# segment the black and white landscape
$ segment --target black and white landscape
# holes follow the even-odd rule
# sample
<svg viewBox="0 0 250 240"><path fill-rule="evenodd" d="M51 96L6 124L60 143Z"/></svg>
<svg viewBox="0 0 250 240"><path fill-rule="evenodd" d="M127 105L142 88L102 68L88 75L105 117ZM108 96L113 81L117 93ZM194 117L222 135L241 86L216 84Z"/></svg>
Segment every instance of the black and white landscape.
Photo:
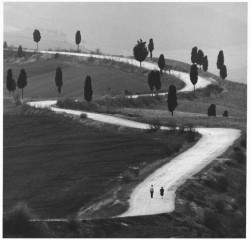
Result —
<svg viewBox="0 0 250 240"><path fill-rule="evenodd" d="M94 3L46 2L4 2L3 40L3 201L3 237L62 238L167 238L171 237L188 238L246 238L246 173L247 77L247 3L175 3L163 2L159 3L105 2Z"/></svg>

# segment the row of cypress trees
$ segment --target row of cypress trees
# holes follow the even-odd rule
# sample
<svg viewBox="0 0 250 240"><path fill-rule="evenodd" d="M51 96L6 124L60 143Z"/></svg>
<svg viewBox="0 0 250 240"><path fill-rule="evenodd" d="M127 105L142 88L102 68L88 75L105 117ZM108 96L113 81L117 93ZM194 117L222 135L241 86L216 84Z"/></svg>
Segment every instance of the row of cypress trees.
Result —
<svg viewBox="0 0 250 240"><path fill-rule="evenodd" d="M7 89L9 92L9 97L11 91L13 92L13 96L16 89L16 85L19 89L22 89L22 100L23 98L23 90L27 85L27 76L25 70L26 69L21 69L20 72L17 82L15 80L12 75L12 70L10 69L8 69L7 74L7 78L6 85Z"/></svg>
<svg viewBox="0 0 250 240"><path fill-rule="evenodd" d="M15 80L13 77L12 73L12 69L8 69L7 74L6 87L9 92L9 98L10 96L10 92L13 92L13 96L16 89L16 85L19 89L22 89L22 100L23 98L23 90L27 85L27 75L25 71L25 69L21 69L20 72L17 82ZM93 92L92 88L91 77L89 76L87 76L85 80L84 91L84 97L87 102L90 102L92 99ZM63 85L63 78L62 69L59 67L57 67L55 77L55 83L58 90L58 93L61 94L61 89Z"/></svg>

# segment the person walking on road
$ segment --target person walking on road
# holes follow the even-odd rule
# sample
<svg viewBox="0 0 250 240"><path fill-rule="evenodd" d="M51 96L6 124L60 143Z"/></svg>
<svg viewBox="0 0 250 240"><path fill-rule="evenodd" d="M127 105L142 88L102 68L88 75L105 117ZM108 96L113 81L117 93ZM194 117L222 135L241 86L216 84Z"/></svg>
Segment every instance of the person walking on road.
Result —
<svg viewBox="0 0 250 240"><path fill-rule="evenodd" d="M163 199L164 194L164 190L162 186L160 190L161 199Z"/></svg>
<svg viewBox="0 0 250 240"><path fill-rule="evenodd" d="M150 191L151 198L153 198L154 189L152 184L151 186Z"/></svg>

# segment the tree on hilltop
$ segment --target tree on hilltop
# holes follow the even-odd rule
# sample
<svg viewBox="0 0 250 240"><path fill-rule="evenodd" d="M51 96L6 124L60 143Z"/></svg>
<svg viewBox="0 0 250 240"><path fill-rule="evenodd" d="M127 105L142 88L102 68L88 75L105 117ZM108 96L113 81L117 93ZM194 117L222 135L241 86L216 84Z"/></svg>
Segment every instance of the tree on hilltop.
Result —
<svg viewBox="0 0 250 240"><path fill-rule="evenodd" d="M78 53L79 51L79 45L81 42L81 34L79 30L76 32L75 39L75 41L78 46Z"/></svg>
<svg viewBox="0 0 250 240"><path fill-rule="evenodd" d="M20 72L17 82L17 85L19 89L22 89L22 100L23 98L23 89L26 87L27 83L27 77L26 73L24 69L21 69Z"/></svg>
<svg viewBox="0 0 250 240"><path fill-rule="evenodd" d="M20 44L19 48L18 46L17 57L21 58L23 54L22 46Z"/></svg>
<svg viewBox="0 0 250 240"><path fill-rule="evenodd" d="M144 42L140 39L137 43L133 49L133 53L136 60L140 62L140 68L141 66L141 62L143 62L146 58L148 55L148 51L146 46L146 42Z"/></svg>
<svg viewBox="0 0 250 240"><path fill-rule="evenodd" d="M3 48L6 49L8 48L7 42L5 41L4 40Z"/></svg>
<svg viewBox="0 0 250 240"><path fill-rule="evenodd" d="M198 50L197 57L197 65L200 65L200 69L202 64L203 64L204 54L202 50Z"/></svg>
<svg viewBox="0 0 250 240"><path fill-rule="evenodd" d="M92 99L93 92L92 88L91 77L89 76L87 76L85 81L84 90L84 97L87 102L90 102Z"/></svg>
<svg viewBox="0 0 250 240"><path fill-rule="evenodd" d="M161 88L161 76L159 71L157 70L152 70L148 75L148 83L153 97L153 91L155 87L157 94L158 96L158 92Z"/></svg>
<svg viewBox="0 0 250 240"><path fill-rule="evenodd" d="M203 70L206 72L208 69L208 60L206 55L203 60Z"/></svg>
<svg viewBox="0 0 250 240"><path fill-rule="evenodd" d="M217 69L221 69L221 68L224 64L224 54L222 50L220 51L219 52L217 60Z"/></svg>
<svg viewBox="0 0 250 240"><path fill-rule="evenodd" d="M226 79L227 75L227 69L225 65L222 65L220 69L220 76L224 81Z"/></svg>
<svg viewBox="0 0 250 240"><path fill-rule="evenodd" d="M194 64L191 66L190 73L190 79L192 83L194 86L194 93L195 91L195 86L198 80L198 68L196 64Z"/></svg>
<svg viewBox="0 0 250 240"><path fill-rule="evenodd" d="M152 62L152 53L154 49L154 45L152 37L149 41L148 47L149 53L150 51L150 57Z"/></svg>
<svg viewBox="0 0 250 240"><path fill-rule="evenodd" d="M197 55L198 49L199 48L196 47L192 48L191 57L191 62L194 63L192 64L197 63Z"/></svg>
<svg viewBox="0 0 250 240"><path fill-rule="evenodd" d="M55 79L55 83L58 89L58 93L61 94L61 89L63 85L63 80L62 80L63 78L62 71L60 67L57 67L56 72Z"/></svg>
<svg viewBox="0 0 250 240"><path fill-rule="evenodd" d="M158 60L158 67L160 68L160 72L162 76L162 72L165 67L165 59L163 54L161 54Z"/></svg>
<svg viewBox="0 0 250 240"><path fill-rule="evenodd" d="M38 43L41 39L41 35L39 30L35 29L33 33L33 38L36 43L37 43L37 52L38 50Z"/></svg>
<svg viewBox="0 0 250 240"><path fill-rule="evenodd" d="M167 99L168 106L169 113L170 111L173 117L173 113L175 109L178 105L177 101L176 88L174 85L170 85L168 93L168 101Z"/></svg>
<svg viewBox="0 0 250 240"><path fill-rule="evenodd" d="M12 75L12 70L10 69L9 68L7 72L6 87L9 92L9 96L10 98L10 93L12 90L12 78L13 80Z"/></svg>

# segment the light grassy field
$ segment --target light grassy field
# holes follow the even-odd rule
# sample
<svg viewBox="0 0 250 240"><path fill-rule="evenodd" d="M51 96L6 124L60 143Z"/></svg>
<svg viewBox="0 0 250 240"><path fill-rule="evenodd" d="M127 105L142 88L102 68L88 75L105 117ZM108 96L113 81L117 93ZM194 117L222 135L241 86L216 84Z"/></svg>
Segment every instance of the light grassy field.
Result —
<svg viewBox="0 0 250 240"><path fill-rule="evenodd" d="M55 84L55 71L58 66L62 67L63 77L62 97L71 97L83 99L85 76L90 75L92 79L92 84L94 96L94 99L107 94L112 96L124 94L125 89L129 94L138 93L145 93L150 92L147 81L148 71L137 68L129 65L107 60L98 60L93 58L81 59L83 58L65 56L59 55L59 57L55 59L55 55L47 54L41 54L35 55L28 52L26 57L20 61L19 59L15 59L15 52L4 52L4 82L6 81L6 73L9 68L11 68L13 72L13 77L17 80L21 68L25 68L28 78L28 84L24 90L24 97L40 99L55 98L59 97L57 91ZM184 83L177 78L168 74L164 74L162 80L162 91L166 91L171 84L175 84L178 89L183 87ZM4 96L4 97L8 97L8 92L4 83ZM17 89L19 96L21 91Z"/></svg>

